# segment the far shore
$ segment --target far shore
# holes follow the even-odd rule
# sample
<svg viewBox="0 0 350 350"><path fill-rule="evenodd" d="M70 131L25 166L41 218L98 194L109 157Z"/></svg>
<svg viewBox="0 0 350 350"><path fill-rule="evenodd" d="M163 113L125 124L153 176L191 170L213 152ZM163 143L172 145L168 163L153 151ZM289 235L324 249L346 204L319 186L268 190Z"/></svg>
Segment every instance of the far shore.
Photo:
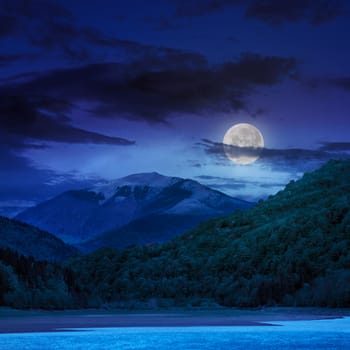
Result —
<svg viewBox="0 0 350 350"><path fill-rule="evenodd" d="M44 332L55 332L69 329L125 327L183 327L206 326L277 326L273 323L281 321L316 320L342 318L350 315L350 309L303 308L271 307L256 309L241 309L185 310L128 311L124 310L91 310L47 311L37 310L25 311L0 308L0 333L21 333Z"/></svg>

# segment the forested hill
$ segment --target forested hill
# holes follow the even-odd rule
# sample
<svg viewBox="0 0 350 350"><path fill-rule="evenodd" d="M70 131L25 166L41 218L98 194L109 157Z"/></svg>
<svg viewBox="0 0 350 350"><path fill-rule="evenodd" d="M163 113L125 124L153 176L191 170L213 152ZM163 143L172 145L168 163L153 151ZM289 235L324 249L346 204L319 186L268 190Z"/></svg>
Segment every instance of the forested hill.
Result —
<svg viewBox="0 0 350 350"><path fill-rule="evenodd" d="M101 249L91 254L73 258L62 267L53 264L35 263L30 259L15 255L8 251L0 251L0 304L21 307L68 308L111 306L109 307L171 306L202 306L206 305L243 306L280 305L350 307L350 161L331 161L320 169L305 175L301 180L291 183L282 191L265 201L261 201L251 209L209 221L167 243L148 246L132 246L123 250Z"/></svg>
<svg viewBox="0 0 350 350"><path fill-rule="evenodd" d="M78 275L76 283L84 287L86 295L110 302L121 300L144 300L155 298L172 302L201 304L203 300L212 300L222 305L233 306L253 306L269 304L339 306L350 306L350 161L331 161L317 171L305 174L301 180L288 184L285 189L266 201L261 201L252 209L207 222L166 244L147 247L135 246L122 251L102 250L86 256L77 258L69 265Z"/></svg>
<svg viewBox="0 0 350 350"><path fill-rule="evenodd" d="M9 248L25 256L32 256L39 260L55 261L59 262L72 256L78 254L77 249L65 243L61 240L47 232L25 223L20 222L14 219L11 219L0 216L0 248Z"/></svg>

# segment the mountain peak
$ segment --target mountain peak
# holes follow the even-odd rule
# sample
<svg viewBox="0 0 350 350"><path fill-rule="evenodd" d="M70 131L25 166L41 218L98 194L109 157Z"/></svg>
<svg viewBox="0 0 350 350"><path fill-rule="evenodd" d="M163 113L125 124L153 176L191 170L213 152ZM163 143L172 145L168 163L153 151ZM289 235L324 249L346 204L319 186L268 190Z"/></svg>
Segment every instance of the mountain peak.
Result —
<svg viewBox="0 0 350 350"><path fill-rule="evenodd" d="M126 183L146 185L168 185L169 181L174 181L174 179L179 180L181 180L179 178L171 177L166 176L158 173L159 172L147 172L145 173L138 173L129 175L119 179L115 181L117 182L121 182L124 184Z"/></svg>
<svg viewBox="0 0 350 350"><path fill-rule="evenodd" d="M127 186L134 188L135 187L143 187L148 186L160 190L171 185L172 185L181 180L180 178L164 176L156 172L151 172L147 173L141 173L133 174L114 180L108 182L103 184L96 185L89 190L98 194L103 194L105 201L115 195L119 188Z"/></svg>
<svg viewBox="0 0 350 350"><path fill-rule="evenodd" d="M55 234L62 239L70 243L77 243L89 240L105 232L117 229L136 222L131 228L135 234L136 227L145 242L150 233L146 227L146 218L152 221L156 214L159 226L163 225L167 237L180 233L197 223L218 215L249 207L250 203L244 203L200 184L196 181L162 175L156 172L132 174L131 175L86 189L77 191L69 191L27 210L19 215L19 219L35 225ZM152 227L152 232L160 228ZM142 217L143 223L139 221Z"/></svg>

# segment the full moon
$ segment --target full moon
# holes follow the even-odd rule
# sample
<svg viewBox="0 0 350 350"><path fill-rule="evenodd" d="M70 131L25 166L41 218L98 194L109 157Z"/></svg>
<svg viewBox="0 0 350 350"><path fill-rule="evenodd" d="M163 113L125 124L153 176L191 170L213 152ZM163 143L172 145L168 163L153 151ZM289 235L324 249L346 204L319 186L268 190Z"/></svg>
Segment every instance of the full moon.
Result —
<svg viewBox="0 0 350 350"><path fill-rule="evenodd" d="M224 148L225 153L228 158L235 163L245 165L253 163L258 159L261 151L264 146L264 140L262 135L260 131L254 126L250 124L246 123L241 123L235 125L228 129L224 136L223 140Z"/></svg>

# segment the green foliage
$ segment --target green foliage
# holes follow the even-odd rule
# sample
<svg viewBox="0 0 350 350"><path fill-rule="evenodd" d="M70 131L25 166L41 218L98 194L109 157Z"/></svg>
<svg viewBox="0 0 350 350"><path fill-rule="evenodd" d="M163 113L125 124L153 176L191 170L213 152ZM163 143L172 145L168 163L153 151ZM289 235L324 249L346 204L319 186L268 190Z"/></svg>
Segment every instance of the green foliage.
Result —
<svg viewBox="0 0 350 350"><path fill-rule="evenodd" d="M61 266L24 257L6 250L0 250L0 300L2 304L18 307L64 308L71 307L136 307L206 306L210 305L239 306L279 305L350 307L350 161L331 161L316 172L304 175L302 180L289 183L285 189L266 201L261 201L252 209L209 221L167 243L148 246L131 246L123 250L117 250L105 248L88 255L75 257Z"/></svg>
<svg viewBox="0 0 350 350"><path fill-rule="evenodd" d="M266 201L261 201L252 209L207 222L166 244L147 247L134 246L121 251L102 249L86 256L77 257L70 262L69 266L77 276L76 284L83 294L88 305L102 301L106 303L115 303L128 300L171 300L172 305L200 304L199 300L211 300L215 303L228 306L293 305L350 306L350 161L332 161L319 170L287 185L285 189Z"/></svg>
<svg viewBox="0 0 350 350"><path fill-rule="evenodd" d="M30 308L61 309L72 308L79 305L77 295L72 287L74 281L68 277L73 275L69 269L64 269L58 265L42 261L36 261L31 257L25 257L8 249L0 249L0 305L10 306L16 308Z"/></svg>

